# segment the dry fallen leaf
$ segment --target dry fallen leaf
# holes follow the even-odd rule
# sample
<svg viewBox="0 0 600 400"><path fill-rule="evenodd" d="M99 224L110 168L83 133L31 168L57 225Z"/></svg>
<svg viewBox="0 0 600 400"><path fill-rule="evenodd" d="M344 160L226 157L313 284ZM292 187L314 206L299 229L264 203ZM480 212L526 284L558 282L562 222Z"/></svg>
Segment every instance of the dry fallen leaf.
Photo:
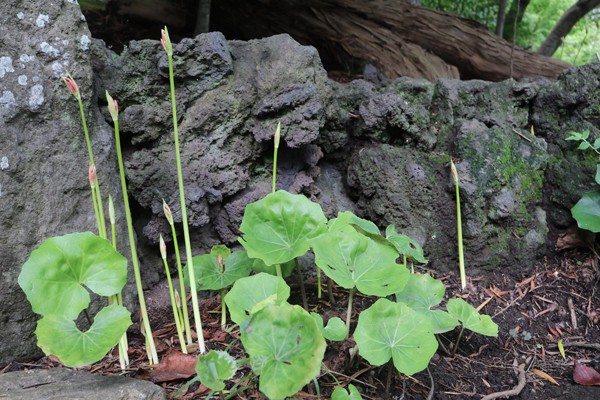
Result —
<svg viewBox="0 0 600 400"><path fill-rule="evenodd" d="M600 385L600 374L594 369L585 365L581 364L575 364L573 372L573 380L577 383L581 385L591 386L592 385Z"/></svg>
<svg viewBox="0 0 600 400"><path fill-rule="evenodd" d="M557 381L552 377L550 375L543 371L538 369L533 369L532 372L536 375L556 385L559 385Z"/></svg>
<svg viewBox="0 0 600 400"><path fill-rule="evenodd" d="M172 353L164 359L161 362L150 374L151 381L156 383L188 378L195 375L195 367L199 357L190 354Z"/></svg>

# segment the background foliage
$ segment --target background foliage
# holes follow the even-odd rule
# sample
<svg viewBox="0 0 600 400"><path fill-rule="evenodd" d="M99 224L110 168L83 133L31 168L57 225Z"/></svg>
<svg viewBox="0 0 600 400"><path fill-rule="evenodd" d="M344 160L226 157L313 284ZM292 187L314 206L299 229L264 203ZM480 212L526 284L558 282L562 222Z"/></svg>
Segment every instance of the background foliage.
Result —
<svg viewBox="0 0 600 400"><path fill-rule="evenodd" d="M516 42L519 46L532 51L536 51L564 12L576 2L575 0L531 0L527 7L522 20L517 27L517 38ZM596 55L600 50L600 9L597 8L580 20L565 38L562 44L552 56L575 65L586 64L598 60ZM474 20L486 26L489 30L494 31L499 7L499 0L423 0L421 6L453 13L468 19ZM508 0L507 8L511 7L513 1Z"/></svg>

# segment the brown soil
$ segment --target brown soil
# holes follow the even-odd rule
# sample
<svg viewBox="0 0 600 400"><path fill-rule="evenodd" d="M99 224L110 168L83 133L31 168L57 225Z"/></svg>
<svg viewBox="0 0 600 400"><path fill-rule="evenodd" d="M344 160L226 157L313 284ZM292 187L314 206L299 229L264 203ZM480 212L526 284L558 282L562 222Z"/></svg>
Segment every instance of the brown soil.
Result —
<svg viewBox="0 0 600 400"><path fill-rule="evenodd" d="M600 371L600 298L597 292L599 276L595 258L574 252L568 257L546 262L524 271L517 277L494 272L471 276L467 290L460 293L457 275L436 276L447 285L447 297L461 296L473 305L482 307L481 312L490 315L499 326L499 336L495 339L464 331L456 354L452 356L440 348L430 363L429 372L423 371L411 377L393 374L388 398L385 394L388 366L373 367L359 357L350 358L349 351L354 345L353 339L329 344L324 363L332 374L322 372L319 382L322 398L328 399L335 384L332 373L343 386L353 382L365 399L479 399L492 393L511 389L518 384L517 366L523 364L526 385L515 399L564 400L600 399L600 387L578 385L573 380L573 366L579 362ZM215 295L202 301L206 343L209 349L226 349L239 360L245 357L239 338L239 329L230 324L227 331L220 330L220 295ZM157 318L153 322L160 359L179 351L177 336L171 320L170 309L165 286L148 293L149 313ZM326 318L336 315L344 318L348 292L334 288L335 305L326 300L316 301L316 284L309 276L306 283L310 309L318 312ZM150 380L150 368L146 359L141 335L130 331L130 367L126 375ZM100 374L121 374L115 353L87 369ZM34 363L10 363L3 372L31 368L47 368L61 365L52 358L46 357ZM179 399L205 399L210 390L195 382L180 395ZM239 386L250 386L237 399L262 399L255 377ZM180 379L161 383L170 398L190 379ZM356 295L353 329L358 313L372 304L373 298ZM440 341L447 349L457 340L459 328L452 332L439 336ZM317 399L316 388L311 383L293 398ZM302 303L294 277L288 279L292 286L292 302ZM242 368L228 387L250 375L250 368ZM562 358L557 347L558 340L563 341L566 359Z"/></svg>

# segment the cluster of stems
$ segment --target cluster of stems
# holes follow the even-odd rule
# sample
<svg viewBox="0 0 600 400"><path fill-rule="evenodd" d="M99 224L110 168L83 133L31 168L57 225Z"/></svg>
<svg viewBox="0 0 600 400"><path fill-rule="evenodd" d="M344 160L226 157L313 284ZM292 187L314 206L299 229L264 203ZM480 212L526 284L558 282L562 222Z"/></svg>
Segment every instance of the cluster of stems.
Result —
<svg viewBox="0 0 600 400"><path fill-rule="evenodd" d="M83 105L80 92L78 86L72 76L67 72L63 79L69 89L78 102L89 159L89 167L88 174L90 185L93 207L99 236L108 240L103 205L98 176L95 164L93 152ZM125 369L129 365L129 360L127 351L128 347L128 342L126 333L124 333L118 344L119 357L121 369ZM114 206L112 198L109 194L109 215L111 226L111 238L113 246L116 250L116 239ZM122 305L122 298L121 293L108 297L108 303Z"/></svg>
<svg viewBox="0 0 600 400"><path fill-rule="evenodd" d="M161 43L167 55L168 61L170 89L172 108L173 128L175 147L176 162L180 200L181 213L186 253L187 264L194 319L200 351L203 355L206 351L203 334L202 324L196 287L196 280L193 266L193 262L186 207L180 151L176 102L175 91L173 67L173 50L171 41L166 26L161 32Z"/></svg>

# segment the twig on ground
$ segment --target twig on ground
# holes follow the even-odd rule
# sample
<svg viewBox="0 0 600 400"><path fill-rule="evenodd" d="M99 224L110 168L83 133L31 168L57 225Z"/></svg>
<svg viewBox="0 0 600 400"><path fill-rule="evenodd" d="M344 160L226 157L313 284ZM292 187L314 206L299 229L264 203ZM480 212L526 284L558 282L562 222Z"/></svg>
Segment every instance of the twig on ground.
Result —
<svg viewBox="0 0 600 400"><path fill-rule="evenodd" d="M563 343L563 347L574 347L587 348L596 350L600 351L600 343L596 343L576 342L573 342L569 343ZM553 347L557 347L557 345L553 345Z"/></svg>
<svg viewBox="0 0 600 400"><path fill-rule="evenodd" d="M512 389L505 391L493 393L485 396L480 399L482 400L490 400L502 398L508 398L512 396L516 396L519 395L525 386L526 382L525 369L525 364L520 364L517 370L519 374L518 378L518 382L516 386Z"/></svg>
<svg viewBox="0 0 600 400"><path fill-rule="evenodd" d="M576 330L578 329L578 326L575 311L573 301L571 297L570 296L567 300L568 304L568 307L570 311L570 314L572 326L573 329Z"/></svg>

